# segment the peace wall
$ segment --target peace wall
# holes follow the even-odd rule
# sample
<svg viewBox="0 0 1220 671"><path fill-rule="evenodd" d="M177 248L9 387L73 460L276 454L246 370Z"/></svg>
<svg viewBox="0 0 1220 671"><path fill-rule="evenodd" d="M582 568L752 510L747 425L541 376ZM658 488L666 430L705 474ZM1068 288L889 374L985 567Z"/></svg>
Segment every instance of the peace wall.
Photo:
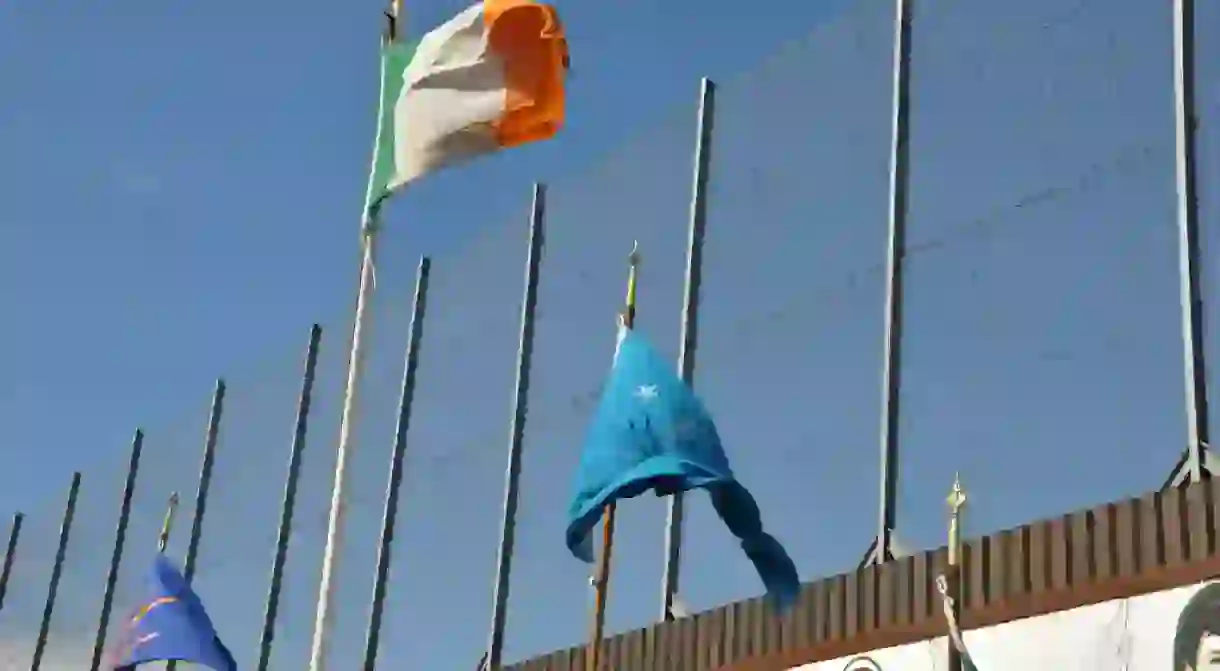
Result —
<svg viewBox="0 0 1220 671"><path fill-rule="evenodd" d="M962 621L968 646L981 666L1002 671L1028 669L1033 661L1074 669L1168 669L1177 614L1198 585L1220 576L1220 557L1216 557L1218 503L1210 480L1047 519L965 542L962 558ZM945 547L805 584L796 607L780 617L759 598L738 602L676 621L618 635L602 642L605 668L615 671L752 671L870 671L867 659L857 668L846 664L864 655L879 669L943 669L945 624L933 580L946 569ZM578 646L510 666L515 671L584 671L586 649ZM1112 664L1120 655L1128 666Z"/></svg>

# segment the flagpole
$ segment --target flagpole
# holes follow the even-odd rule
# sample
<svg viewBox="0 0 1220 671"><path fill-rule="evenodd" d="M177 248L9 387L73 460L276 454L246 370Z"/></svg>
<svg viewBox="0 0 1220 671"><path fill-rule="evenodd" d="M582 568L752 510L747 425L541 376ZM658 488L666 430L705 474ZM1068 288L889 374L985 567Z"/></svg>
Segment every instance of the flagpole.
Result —
<svg viewBox="0 0 1220 671"><path fill-rule="evenodd" d="M598 561L595 583L596 598L589 652L587 656L587 671L599 671L601 644L604 633L611 569L616 511L616 503L612 501L604 509L602 524L602 549ZM622 322L625 328L630 329L634 328L636 304L638 268L640 261L637 241L633 245L629 260L629 270L625 305L622 315Z"/></svg>
<svg viewBox="0 0 1220 671"><path fill-rule="evenodd" d="M97 630L90 669L96 671L101 668L106 639L113 605L113 601L126 539L127 530L143 446L144 432L137 429L132 444L129 465L122 495L120 512L109 569L104 589L101 613Z"/></svg>
<svg viewBox="0 0 1220 671"><path fill-rule="evenodd" d="M371 315L369 305L374 287L375 254L378 230L377 221L368 214L368 197L362 214L363 228L363 245L361 266L338 441L326 538L310 656L309 671L325 671L329 642L329 630L333 620L334 576L337 569L341 547L345 509L344 491L347 473L347 462L353 443L357 394L363 367L363 339L368 329ZM401 11L401 0L392 0L391 9L386 13L387 23L386 43L397 40L397 26Z"/></svg>
<svg viewBox="0 0 1220 671"><path fill-rule="evenodd" d="M715 84L705 77L701 83L690 217L681 340L678 367L680 378L688 384L693 384L698 328L698 312L702 275L703 246L707 219L707 190L709 179L714 121ZM684 507L683 492L677 492L669 498L667 516L664 572L660 615L663 622L673 619L673 607L679 584Z"/></svg>
<svg viewBox="0 0 1220 671"><path fill-rule="evenodd" d="M962 654L953 640L952 626L960 622L961 606L961 574L960 567L961 535L961 514L967 502L967 496L961 484L960 478L956 473L953 484L947 500L950 512L947 553L946 588L947 595L951 600L950 634L948 646L948 671L963 671Z"/></svg>

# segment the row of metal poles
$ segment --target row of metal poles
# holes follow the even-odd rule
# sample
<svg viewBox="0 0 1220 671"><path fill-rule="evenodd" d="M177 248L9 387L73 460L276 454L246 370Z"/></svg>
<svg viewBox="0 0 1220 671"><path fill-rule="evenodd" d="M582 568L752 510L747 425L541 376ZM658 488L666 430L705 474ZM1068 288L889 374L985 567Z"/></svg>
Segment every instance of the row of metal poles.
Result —
<svg viewBox="0 0 1220 671"><path fill-rule="evenodd" d="M503 651L534 337L534 327L544 243L545 187L534 185L524 296L508 455L501 538L497 564L491 633L485 663L491 669L501 668ZM426 256L419 262L394 442L392 450L362 669L375 670L381 633L419 357L421 348L431 262ZM269 668L294 512L322 332L316 324L311 330L295 424L259 649L258 671ZM696 334L695 317L701 273L702 241L706 215L705 198L709 160L714 83L703 80L700 97L700 117L693 203L680 373L691 380ZM144 431L137 430L132 445L115 539L105 585L90 671L100 671L144 443ZM219 380L213 396L189 542L184 563L184 576L189 582L194 577L224 407L226 384ZM80 472L74 474L59 534L58 546L30 670L38 671L44 658L81 482ZM682 510L680 497L671 499L665 607L667 613L676 587ZM18 512L13 520L0 579L0 610L17 553L24 516ZM602 573L608 581L608 551L603 553ZM605 594L602 590L600 614L604 616Z"/></svg>
<svg viewBox="0 0 1220 671"><path fill-rule="evenodd" d="M1205 368L1200 239L1196 177L1197 125L1194 90L1194 0L1174 0L1174 61L1178 218L1188 447L1167 487L1209 476L1209 427ZM896 0L889 222L881 432L879 525L865 564L894 558L898 475L898 432L903 314L903 280L908 202L913 0ZM536 184L534 188L504 499L491 628L485 662L490 669L501 669L534 336L534 323L544 242L545 188ZM427 299L430 260L420 260L385 503L363 663L365 671L375 669L384 608ZM698 134L696 142L679 372L686 381L693 382L702 258L714 112L715 85L704 79L700 94ZM269 667L310 408L322 329L311 328L260 642L258 671ZM143 431L135 432L90 670L99 671L105 643L144 439ZM194 575L223 409L225 384L218 380L212 403L184 573L189 581ZM77 472L72 479L31 668L38 671L45 650L81 479ZM679 581L683 500L677 495L669 500L661 618L671 619ZM595 585L598 591L589 669L597 670L598 644L603 634L613 536L613 512L608 510ZM0 609L3 605L18 546L24 517L19 512L13 519L0 576Z"/></svg>
<svg viewBox="0 0 1220 671"><path fill-rule="evenodd" d="M1175 155L1180 288L1187 442L1185 450L1163 486L1167 488L1206 478L1220 465L1209 451L1210 439L1205 347L1205 313L1202 289L1202 264L1197 183L1197 162L1199 118L1196 103L1195 11L1194 0L1173 0L1173 48L1174 116L1176 132ZM894 538L897 525L897 503L903 327L903 303L910 163L910 138L913 16L915 0L896 0L893 75L893 107L883 382L883 411L880 436L880 513L876 537L861 565L884 562L898 555Z"/></svg>

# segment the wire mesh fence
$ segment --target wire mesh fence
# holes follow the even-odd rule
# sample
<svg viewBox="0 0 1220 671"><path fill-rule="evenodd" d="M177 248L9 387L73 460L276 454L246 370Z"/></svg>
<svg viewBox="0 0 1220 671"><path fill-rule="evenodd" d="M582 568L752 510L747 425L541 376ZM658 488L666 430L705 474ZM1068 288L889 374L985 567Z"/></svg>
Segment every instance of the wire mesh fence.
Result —
<svg viewBox="0 0 1220 671"><path fill-rule="evenodd" d="M943 525L939 502L954 469L975 489L972 532L983 532L1156 486L1184 444L1174 191L1170 30L1166 3L1037 0L1015 3L924 2L915 18L912 200L903 399L899 534L911 548L937 544ZM753 489L772 532L786 543L806 579L858 562L875 529L893 20L889 3L857 3L841 17L719 89L696 386L715 414L740 478ZM666 353L677 354L695 125L694 108L677 111L584 173L551 186L508 633L510 659L570 645L586 636L590 568L570 558L561 541L568 482L609 358L632 240L643 250L638 326ZM445 668L479 659L489 622L526 248L528 190L523 184L519 208L455 253L435 260L380 658L387 667ZM261 366L229 377L198 559L196 585L243 669L257 660L303 367L304 325L299 343ZM362 651L410 311L410 285L380 282L352 472L332 656L344 668ZM326 323L270 668L302 668L307 664L347 353L348 327ZM128 457L117 443L84 471L41 669L85 669L92 656ZM203 389L189 417L148 425L107 640L114 642L139 595L171 491L182 496L168 552L182 560L191 534L210 398ZM0 617L0 665L25 669L38 638L67 495L65 486L27 516ZM664 501L646 496L621 507L609 629L642 626L656 617L663 556ZM691 497L681 597L695 610L755 594L755 579L702 499ZM1200 38L1200 115L1207 120L1220 112L1220 45ZM1200 147L1205 222L1215 222L1220 141L1204 123ZM1220 25L1220 6L1202 2L1198 25ZM1134 42L1126 31L1147 24L1161 29ZM1207 266L1207 287L1220 286L1220 266ZM386 256L381 263L410 266L415 260ZM445 631L444 641L414 634Z"/></svg>

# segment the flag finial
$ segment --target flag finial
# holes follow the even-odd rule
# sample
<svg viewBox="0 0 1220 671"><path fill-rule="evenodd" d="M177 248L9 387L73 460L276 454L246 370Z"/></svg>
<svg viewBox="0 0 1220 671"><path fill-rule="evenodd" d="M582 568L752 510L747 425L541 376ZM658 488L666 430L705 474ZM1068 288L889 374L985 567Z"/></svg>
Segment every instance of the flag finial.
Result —
<svg viewBox="0 0 1220 671"><path fill-rule="evenodd" d="M385 38L387 43L392 43L398 39L398 28L399 22L402 16L402 0L390 0L390 5L388 10L384 14L386 18L386 31Z"/></svg>
<svg viewBox="0 0 1220 671"><path fill-rule="evenodd" d="M947 501L952 516L958 517L961 511L965 506L967 502L967 498L966 493L961 484L960 473L955 473L954 481L949 495Z"/></svg>
<svg viewBox="0 0 1220 671"><path fill-rule="evenodd" d="M638 270L641 258L640 256L638 240L635 240L628 258L629 264L629 271L623 323L628 328L633 328L636 306L637 284Z"/></svg>
<svg viewBox="0 0 1220 671"><path fill-rule="evenodd" d="M961 484L960 473L955 473L954 481L950 492L946 500L950 511L950 517L948 547L948 563L952 566L957 564L960 545L960 523L962 512L967 502L967 495Z"/></svg>
<svg viewBox="0 0 1220 671"><path fill-rule="evenodd" d="M179 501L179 496L177 492L173 492L170 497L168 502L167 509L164 519L158 542L158 552L163 554L166 550L172 528L173 520Z"/></svg>

